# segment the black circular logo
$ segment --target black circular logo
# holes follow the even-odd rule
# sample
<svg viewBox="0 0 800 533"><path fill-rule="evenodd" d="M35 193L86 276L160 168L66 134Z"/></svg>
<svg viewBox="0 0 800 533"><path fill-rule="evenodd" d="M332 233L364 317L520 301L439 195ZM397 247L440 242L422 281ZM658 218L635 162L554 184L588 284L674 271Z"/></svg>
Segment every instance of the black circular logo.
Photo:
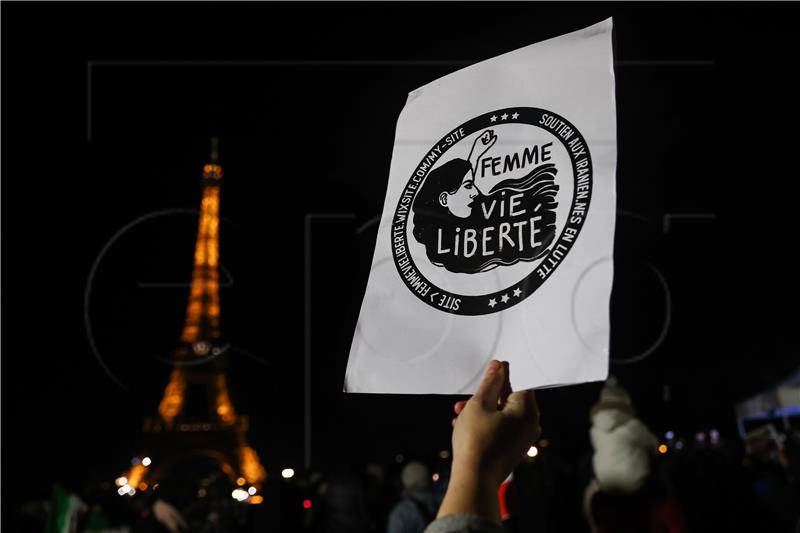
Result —
<svg viewBox="0 0 800 533"><path fill-rule="evenodd" d="M402 281L419 299L442 311L462 315L482 315L504 310L520 302L535 292L562 262L576 241L588 214L592 188L592 165L587 143L578 130L567 120L555 113L538 108L520 107L496 110L471 119L449 133L431 148L416 167L402 191L392 220L391 237L392 256Z"/></svg>

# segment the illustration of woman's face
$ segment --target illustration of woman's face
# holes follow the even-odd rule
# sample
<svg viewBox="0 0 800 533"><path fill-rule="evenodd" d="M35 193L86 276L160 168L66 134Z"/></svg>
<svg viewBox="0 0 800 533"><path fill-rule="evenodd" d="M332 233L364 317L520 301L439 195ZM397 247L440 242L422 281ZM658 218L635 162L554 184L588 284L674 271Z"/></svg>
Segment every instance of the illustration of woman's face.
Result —
<svg viewBox="0 0 800 533"><path fill-rule="evenodd" d="M461 184L455 193L442 192L439 197L440 204L445 207L455 216L459 218L468 218L472 212L472 206L474 199L478 196L479 192L475 187L473 178L471 172L467 172Z"/></svg>

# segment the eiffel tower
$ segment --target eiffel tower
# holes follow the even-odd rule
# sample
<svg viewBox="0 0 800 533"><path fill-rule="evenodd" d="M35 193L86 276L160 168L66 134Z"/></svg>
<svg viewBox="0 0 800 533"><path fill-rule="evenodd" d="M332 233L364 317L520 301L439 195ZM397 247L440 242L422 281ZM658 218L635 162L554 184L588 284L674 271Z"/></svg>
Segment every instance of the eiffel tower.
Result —
<svg viewBox="0 0 800 533"><path fill-rule="evenodd" d="M218 142L215 137L212 141L210 161L203 166L201 207L190 292L180 346L173 355L173 368L156 416L145 418L143 445L141 452L130 469L116 480L119 495L133 495L137 491L157 490L161 482L168 479L175 469L193 459L209 460L227 476L235 487L232 493L234 499L255 504L262 502L261 485L266 478L266 473L254 449L248 445L247 436L248 418L237 413L230 399L224 370L227 361L226 346L220 342L219 262L219 219L220 191L223 171L218 161Z"/></svg>

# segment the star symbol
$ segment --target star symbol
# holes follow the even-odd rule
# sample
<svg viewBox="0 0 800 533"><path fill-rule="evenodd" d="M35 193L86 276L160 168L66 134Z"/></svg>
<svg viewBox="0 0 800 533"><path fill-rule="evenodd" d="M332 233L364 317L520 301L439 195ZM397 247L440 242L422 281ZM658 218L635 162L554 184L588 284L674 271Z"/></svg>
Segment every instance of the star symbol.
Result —
<svg viewBox="0 0 800 533"><path fill-rule="evenodd" d="M516 297L520 297L522 291L518 288L517 288L513 291L513 295Z"/></svg>
<svg viewBox="0 0 800 533"><path fill-rule="evenodd" d="M500 116L502 120L506 120L508 116L507 112Z"/></svg>
<svg viewBox="0 0 800 533"><path fill-rule="evenodd" d="M503 294L501 298L501 302L503 303L507 303L509 299L509 298L507 294Z"/></svg>
<svg viewBox="0 0 800 533"><path fill-rule="evenodd" d="M512 119L517 119L519 117L519 113L516 112L510 116L512 116Z"/></svg>
<svg viewBox="0 0 800 533"><path fill-rule="evenodd" d="M492 298L494 299L490 299L488 305L493 308L497 305L496 299Z"/></svg>
<svg viewBox="0 0 800 533"><path fill-rule="evenodd" d="M496 122L497 118L497 117L498 116L494 115L490 117L490 121L492 122Z"/></svg>

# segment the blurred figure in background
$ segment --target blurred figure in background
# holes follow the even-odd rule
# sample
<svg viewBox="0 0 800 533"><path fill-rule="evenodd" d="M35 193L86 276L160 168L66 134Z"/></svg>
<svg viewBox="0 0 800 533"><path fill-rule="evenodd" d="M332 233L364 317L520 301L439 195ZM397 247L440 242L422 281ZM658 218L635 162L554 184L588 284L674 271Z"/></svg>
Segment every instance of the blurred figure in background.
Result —
<svg viewBox="0 0 800 533"><path fill-rule="evenodd" d="M321 533L366 533L369 529L370 522L366 508L362 480L347 468L336 472L331 473L326 481L320 484L317 490L319 505L313 518L312 530Z"/></svg>
<svg viewBox="0 0 800 533"><path fill-rule="evenodd" d="M387 533L421 533L434 518L437 510L438 504L430 488L431 475L427 467L422 463L414 461L406 465L402 471L401 478L404 491L403 498L392 510L389 516Z"/></svg>
<svg viewBox="0 0 800 533"><path fill-rule="evenodd" d="M619 384L614 376L610 376L601 392L599 401L591 408L590 415L591 422L590 437L594 452L592 463L596 482L600 490L617 493L630 494L643 486L650 472L650 456L657 450L658 440L640 420L635 417L630 396L624 388Z"/></svg>
<svg viewBox="0 0 800 533"><path fill-rule="evenodd" d="M630 395L618 382L614 376L610 376L600 393L599 401L591 408L590 415L591 423L590 438L594 453L592 460L594 476L587 487L584 496L584 511L593 532L647 531L682 532L686 529L681 513L672 500L666 500L651 471L651 455L655 455L659 443L654 434L635 416Z"/></svg>
<svg viewBox="0 0 800 533"><path fill-rule="evenodd" d="M366 508L370 523L370 531L385 532L387 527L387 522L388 516L396 501L397 497L396 487L387 481L386 470L386 466L376 463L371 463L366 465L364 473L364 491Z"/></svg>

